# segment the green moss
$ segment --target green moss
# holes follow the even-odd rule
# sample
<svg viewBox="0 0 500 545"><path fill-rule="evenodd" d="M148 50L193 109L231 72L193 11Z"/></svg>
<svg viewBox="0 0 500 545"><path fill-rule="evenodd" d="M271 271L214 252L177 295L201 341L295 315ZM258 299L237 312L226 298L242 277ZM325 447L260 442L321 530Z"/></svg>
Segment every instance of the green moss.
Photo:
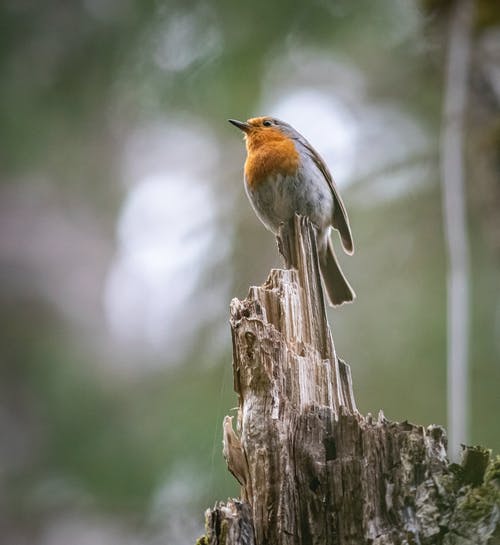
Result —
<svg viewBox="0 0 500 545"><path fill-rule="evenodd" d="M481 474L481 479L482 485L474 487L473 484L465 487L465 494L457 501L457 509L462 510L465 516L471 520L477 520L489 516L496 505L500 504L500 489L497 485L497 482L500 478L500 456L497 455L493 460L492 458ZM491 451L487 449L479 447L470 448L468 452L474 452L478 455L473 458L482 468L482 462L486 457L490 458ZM464 466L467 467L467 461L464 456Z"/></svg>
<svg viewBox="0 0 500 545"><path fill-rule="evenodd" d="M486 470L484 480L486 484L490 484L497 485L500 483L500 455L496 455L495 459L492 459L487 469Z"/></svg>
<svg viewBox="0 0 500 545"><path fill-rule="evenodd" d="M209 545L208 537L205 535L197 539L195 545Z"/></svg>
<svg viewBox="0 0 500 545"><path fill-rule="evenodd" d="M463 511L464 519L471 521L476 521L490 516L494 508L500 501L500 491L496 489L496 487L489 485L483 485L475 488L470 488L466 495L457 502L457 509L462 510Z"/></svg>
<svg viewBox="0 0 500 545"><path fill-rule="evenodd" d="M450 536L457 536L470 541L462 541L465 542L485 544L492 536L498 524L498 514L497 507L500 503L500 488L497 484L500 477L500 456L491 460L485 470L478 471L486 457L490 458L490 451L479 447L469 448L473 455L468 462L465 456L462 467L463 473L459 471L454 471L454 477L457 484L461 483L457 496L457 500L452 512L452 516L449 523ZM477 469L472 474L476 481L480 474L482 484L474 486L466 476L466 466L474 461L480 464L471 464ZM444 543L460 543L452 540L456 539L451 537Z"/></svg>
<svg viewBox="0 0 500 545"><path fill-rule="evenodd" d="M477 520L489 516L496 505L500 504L500 487L497 485L500 480L500 455L490 460L491 450L480 447L473 447L468 449L464 458L464 471L465 475L464 482L472 486L467 486L465 494L457 501L457 508L467 512L466 516L472 520ZM480 478L481 486L473 486ZM485 465L486 459L490 462Z"/></svg>

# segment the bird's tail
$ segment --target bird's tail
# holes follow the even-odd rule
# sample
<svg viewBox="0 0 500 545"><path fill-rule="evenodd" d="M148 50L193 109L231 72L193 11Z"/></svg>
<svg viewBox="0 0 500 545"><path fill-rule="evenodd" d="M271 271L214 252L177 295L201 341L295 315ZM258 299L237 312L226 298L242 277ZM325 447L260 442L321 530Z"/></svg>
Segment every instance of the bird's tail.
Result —
<svg viewBox="0 0 500 545"><path fill-rule="evenodd" d="M346 279L339 266L331 241L328 239L326 251L320 258L320 267L324 285L328 300L331 306L336 306L348 302L352 302L356 297L355 293Z"/></svg>

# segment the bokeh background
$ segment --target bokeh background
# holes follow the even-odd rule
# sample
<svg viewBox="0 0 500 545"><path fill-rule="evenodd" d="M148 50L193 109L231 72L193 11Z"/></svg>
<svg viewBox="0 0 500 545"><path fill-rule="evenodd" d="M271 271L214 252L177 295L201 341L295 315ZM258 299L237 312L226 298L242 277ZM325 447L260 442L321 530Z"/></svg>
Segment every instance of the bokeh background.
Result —
<svg viewBox="0 0 500 545"><path fill-rule="evenodd" d="M260 224L249 207L242 185L244 150L241 135L225 121L270 113L290 122L311 141L329 163L349 209L357 253L341 262L358 295L357 303L329 312L337 350L351 365L358 404L362 412L384 410L388 418L446 425L446 267L439 168L444 72L451 1L395 0L315 0L311 2L208 0L88 0L62 1L4 0L0 5L0 324L0 542L12 544L190 544L203 530L203 509L239 492L221 456L221 421L238 402L233 394L228 306L232 297L245 297L249 285L262 283L271 267L280 264L273 238ZM470 442L500 449L498 422L500 399L500 8L495 0L477 0L475 6L466 126L467 208L471 258Z"/></svg>

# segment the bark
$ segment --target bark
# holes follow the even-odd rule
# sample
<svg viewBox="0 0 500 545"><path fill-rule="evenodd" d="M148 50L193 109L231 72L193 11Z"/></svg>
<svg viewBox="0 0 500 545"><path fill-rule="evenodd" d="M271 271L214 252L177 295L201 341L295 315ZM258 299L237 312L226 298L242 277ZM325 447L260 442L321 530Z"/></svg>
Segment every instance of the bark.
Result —
<svg viewBox="0 0 500 545"><path fill-rule="evenodd" d="M440 426L423 427L406 422L391 422L380 412L377 418L361 415L356 409L349 366L337 357L327 321L316 252L314 229L306 219L297 217L282 230L278 245L291 269L272 271L264 286L251 288L246 300L231 302L234 387L240 399L236 433L228 416L224 422L224 453L229 469L242 485L242 499L217 505L206 513L207 534L198 540L200 545L358 545L494 543L498 519L500 461L489 463L489 452L479 448L467 450L463 466L449 465L446 455L446 435Z"/></svg>

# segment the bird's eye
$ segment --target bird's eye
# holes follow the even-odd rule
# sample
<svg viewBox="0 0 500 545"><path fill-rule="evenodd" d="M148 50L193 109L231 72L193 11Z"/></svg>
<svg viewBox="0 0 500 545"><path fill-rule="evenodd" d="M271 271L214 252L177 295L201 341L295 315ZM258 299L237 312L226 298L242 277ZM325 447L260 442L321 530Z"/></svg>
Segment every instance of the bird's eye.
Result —
<svg viewBox="0 0 500 545"><path fill-rule="evenodd" d="M264 121L263 122L263 126L270 127L272 125L272 121L270 120L266 120Z"/></svg>

